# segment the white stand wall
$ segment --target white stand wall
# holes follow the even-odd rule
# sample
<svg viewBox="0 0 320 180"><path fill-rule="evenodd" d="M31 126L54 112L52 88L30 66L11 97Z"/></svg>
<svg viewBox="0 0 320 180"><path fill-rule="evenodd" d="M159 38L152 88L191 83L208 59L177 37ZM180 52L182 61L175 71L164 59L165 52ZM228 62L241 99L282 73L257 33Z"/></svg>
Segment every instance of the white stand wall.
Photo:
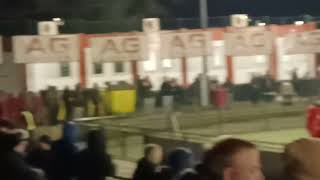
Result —
<svg viewBox="0 0 320 180"><path fill-rule="evenodd" d="M213 41L212 46L213 44L213 55L208 57L208 75L212 78L216 78L220 83L224 83L226 81L227 75L226 59L225 52L224 41Z"/></svg>
<svg viewBox="0 0 320 180"><path fill-rule="evenodd" d="M150 68L147 68L148 62L142 62L144 61L139 62L139 73L142 78L148 76L153 84L153 88L154 90L158 90L160 89L162 84L165 77L168 78L173 78L177 79L179 83L182 83L181 66L181 60L179 59L168 59L166 60L158 60L154 62L153 62L156 66L156 70L147 70Z"/></svg>
<svg viewBox="0 0 320 180"><path fill-rule="evenodd" d="M85 52L86 58L86 63L87 83L87 87L93 87L94 84L98 84L100 87L104 87L106 82L117 83L115 82L121 81L125 81L129 83L132 83L132 75L131 71L130 64L129 62L124 62L124 72L122 73L115 73L114 63L103 63L103 73L101 74L94 74L94 66L92 60L91 54L91 50L90 48L86 48Z"/></svg>
<svg viewBox="0 0 320 180"><path fill-rule="evenodd" d="M316 56L313 54L304 54L290 55L286 55L284 52L283 38L278 38L277 41L277 46L278 52L277 50L278 66L278 79L281 80L291 80L291 74L294 69L297 69L298 75L301 79L303 77L308 73L309 78L310 77L315 77L315 62Z"/></svg>
<svg viewBox="0 0 320 180"><path fill-rule="evenodd" d="M212 55L207 57L208 59L208 73L209 79L217 79L220 83L224 83L226 79L227 75L226 64L226 60L224 48L224 42L222 41L212 41ZM193 58L188 58L188 82L189 84L193 83L196 78L203 72L203 64L202 66L203 61L203 57L195 57Z"/></svg>
<svg viewBox="0 0 320 180"><path fill-rule="evenodd" d="M79 71L79 63L77 62L73 62L71 63L70 64L70 77L61 77L60 68L60 64L58 63L48 63L28 64L26 65L27 83L27 90L36 92L42 90L47 89L48 86L55 86L60 90L64 89L66 87L74 88L76 84L80 82L79 76L80 78Z"/></svg>
<svg viewBox="0 0 320 180"><path fill-rule="evenodd" d="M259 56L249 56L233 57L234 80L235 85L236 84L240 84L249 83L254 75L265 75L269 69L269 56L266 56L263 55Z"/></svg>
<svg viewBox="0 0 320 180"><path fill-rule="evenodd" d="M75 62L71 64L71 77L60 77L60 66L58 63L36 64L30 64L26 65L27 83L28 90L37 91L45 89L49 86L57 86L59 90L67 86L73 88L79 81L79 63ZM164 77L175 78L181 83L182 83L181 59L165 60L160 60L154 59L147 62L138 62L138 70L141 77L149 76L153 84L155 90L160 89ZM290 79L290 73L294 68L298 68L298 73L301 78L304 75L309 71L312 77L315 75L315 55L306 54L298 55L284 55L281 43L281 38L277 39L278 79L283 80ZM269 56L248 56L244 57L233 57L234 80L236 84L246 83L250 82L252 75L257 74L263 75L268 71L269 65ZM106 82L128 81L127 82L132 83L132 79L131 66L129 62L124 63L124 73L115 73L114 67L114 63L103 63L103 74L95 75L93 68L92 60L89 47L86 51L86 66L88 87L92 87L96 83L103 87ZM208 75L212 78L218 79L220 83L225 82L227 76L226 59L224 47L224 41L212 41L212 47L213 55L208 57ZM202 71L202 57L195 57L193 58L187 58L188 84L191 84L194 80ZM0 75L3 74L1 67L7 67L6 62L2 65L0 65ZM12 69L10 67L2 69Z"/></svg>
<svg viewBox="0 0 320 180"><path fill-rule="evenodd" d="M12 53L4 53L3 56L3 62L0 66L0 90L2 90L13 93L18 93L22 91L25 87L26 84L25 79L25 74L24 65L19 64L15 64L13 61L13 57Z"/></svg>

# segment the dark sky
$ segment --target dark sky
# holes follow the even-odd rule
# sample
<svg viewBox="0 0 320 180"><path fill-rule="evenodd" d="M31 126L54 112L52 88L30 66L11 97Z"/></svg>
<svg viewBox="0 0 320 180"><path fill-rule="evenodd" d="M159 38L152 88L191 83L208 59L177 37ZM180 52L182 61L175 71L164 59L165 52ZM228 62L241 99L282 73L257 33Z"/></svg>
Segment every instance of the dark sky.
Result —
<svg viewBox="0 0 320 180"><path fill-rule="evenodd" d="M254 16L296 16L306 14L315 15L320 15L320 0L208 0L209 8L209 16L224 16L236 13L245 13ZM13 18L32 18L36 16L40 16L45 17L49 14L54 14L59 11L64 11L66 16L70 14L74 17L78 16L77 8L81 5L83 9L92 5L99 9L100 3L107 7L112 0L0 0L0 19ZM170 8L171 16L178 17L198 17L198 4L199 0L166 0L171 3L168 5ZM72 13L68 13L72 11ZM68 9L70 10L63 10Z"/></svg>
<svg viewBox="0 0 320 180"><path fill-rule="evenodd" d="M245 13L254 16L297 16L305 14L316 15L320 15L320 0L208 0L209 10L210 16L223 16L238 13ZM198 14L198 9L193 7L198 7L199 0L176 0L177 5L175 6L176 12L176 16L183 17L192 17Z"/></svg>

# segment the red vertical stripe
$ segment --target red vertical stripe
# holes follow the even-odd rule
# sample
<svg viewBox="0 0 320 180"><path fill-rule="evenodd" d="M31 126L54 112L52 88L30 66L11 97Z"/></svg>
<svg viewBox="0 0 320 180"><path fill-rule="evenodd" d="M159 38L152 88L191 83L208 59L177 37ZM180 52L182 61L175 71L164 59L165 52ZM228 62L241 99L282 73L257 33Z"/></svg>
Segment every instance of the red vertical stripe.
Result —
<svg viewBox="0 0 320 180"><path fill-rule="evenodd" d="M234 82L234 74L233 61L232 56L228 56L226 57L227 71L227 78L232 82Z"/></svg>
<svg viewBox="0 0 320 180"><path fill-rule="evenodd" d="M274 40L273 48L272 53L270 56L270 63L269 70L271 74L274 79L277 79L278 71L277 57L277 53L276 40Z"/></svg>
<svg viewBox="0 0 320 180"><path fill-rule="evenodd" d="M133 80L134 85L137 81L139 76L138 73L138 65L137 61L132 61L131 64L131 68Z"/></svg>
<svg viewBox="0 0 320 180"><path fill-rule="evenodd" d="M79 64L80 80L80 84L82 88L86 88L87 84L86 75L86 70L85 49L86 48L88 47L88 39L86 35L84 34L80 34L80 57Z"/></svg>
<svg viewBox="0 0 320 180"><path fill-rule="evenodd" d="M188 73L187 60L184 56L181 60L181 68L182 78L183 86L186 87L188 86Z"/></svg>

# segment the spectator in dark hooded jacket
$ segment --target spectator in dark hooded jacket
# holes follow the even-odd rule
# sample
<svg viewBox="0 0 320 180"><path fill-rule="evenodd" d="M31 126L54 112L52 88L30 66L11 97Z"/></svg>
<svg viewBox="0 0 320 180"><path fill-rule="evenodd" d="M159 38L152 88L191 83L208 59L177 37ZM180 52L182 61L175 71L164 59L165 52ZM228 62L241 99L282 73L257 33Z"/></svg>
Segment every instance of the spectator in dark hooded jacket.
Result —
<svg viewBox="0 0 320 180"><path fill-rule="evenodd" d="M23 159L22 155L15 150L15 149L19 144L21 140L20 135L19 133L7 132L1 131L0 134L0 162L1 176L1 180L39 180L40 178L36 172L36 171L32 170L30 166L27 165Z"/></svg>
<svg viewBox="0 0 320 180"><path fill-rule="evenodd" d="M69 122L64 125L63 131L63 135L62 139L58 140L59 141L53 143L52 148L52 161L50 165L50 170L49 174L50 180L71 180L75 175L76 155L78 151L77 152L77 148L75 145L79 132L79 128L76 124L72 122Z"/></svg>
<svg viewBox="0 0 320 180"><path fill-rule="evenodd" d="M171 180L187 180L192 179L195 175L196 173L194 169L193 168L194 163L193 158L193 154L191 150L186 148L177 148L170 153L168 157L168 165L170 169L171 175Z"/></svg>
<svg viewBox="0 0 320 180"><path fill-rule="evenodd" d="M77 176L78 180L105 180L106 177L113 177L115 174L115 170L111 158L109 154L106 154L106 145L105 141L106 141L104 134L101 130L96 130L89 132L88 139L88 148L80 152L78 156L77 167Z"/></svg>
<svg viewBox="0 0 320 180"><path fill-rule="evenodd" d="M63 97L63 101L65 105L66 113L66 118L64 118L68 121L72 120L72 105L73 101L72 94L71 90L67 87L66 87L63 92L62 99Z"/></svg>
<svg viewBox="0 0 320 180"><path fill-rule="evenodd" d="M151 145L147 145L145 149L144 156L141 160L139 160L138 164L133 176L133 180L150 180L161 179L159 176L161 172L159 169L160 169L163 158L163 152L162 147L158 145L153 144Z"/></svg>
<svg viewBox="0 0 320 180"><path fill-rule="evenodd" d="M36 168L38 168L42 170L48 175L49 173L50 164L52 160L52 155L51 146L52 142L50 137L46 135L44 135L39 138L39 141L36 148L29 153L27 157L27 162L32 166Z"/></svg>

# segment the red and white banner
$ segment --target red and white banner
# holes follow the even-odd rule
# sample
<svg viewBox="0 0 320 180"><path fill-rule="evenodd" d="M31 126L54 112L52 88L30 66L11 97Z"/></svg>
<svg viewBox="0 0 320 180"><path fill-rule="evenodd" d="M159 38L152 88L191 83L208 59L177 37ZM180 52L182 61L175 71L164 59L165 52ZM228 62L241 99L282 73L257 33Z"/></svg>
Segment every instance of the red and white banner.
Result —
<svg viewBox="0 0 320 180"><path fill-rule="evenodd" d="M94 62L107 62L130 61L136 61L147 60L148 55L147 53L147 49L145 37L141 34L137 35L122 35L124 36L119 35L104 37L95 37L90 39L90 45L92 49L92 56Z"/></svg>
<svg viewBox="0 0 320 180"><path fill-rule="evenodd" d="M17 63L39 63L58 62L62 62L79 61L80 56L79 37L78 35L64 35L42 36L33 36L13 36L13 45L14 61Z"/></svg>
<svg viewBox="0 0 320 180"><path fill-rule="evenodd" d="M285 54L307 54L320 53L320 30L316 30L316 31L305 32L295 33L291 33L284 38Z"/></svg>
<svg viewBox="0 0 320 180"><path fill-rule="evenodd" d="M202 31L193 31L185 32L173 31L171 32L167 32L161 33L160 37L161 41L161 58L164 59L171 59L187 57L195 57L211 55L212 53L212 35L210 32Z"/></svg>
<svg viewBox="0 0 320 180"><path fill-rule="evenodd" d="M240 31L236 31L229 33L225 33L224 37L225 41L225 47L226 55L233 56L242 56L263 55L267 55L272 53L273 39L273 33L269 31L263 30L247 30L243 29Z"/></svg>

